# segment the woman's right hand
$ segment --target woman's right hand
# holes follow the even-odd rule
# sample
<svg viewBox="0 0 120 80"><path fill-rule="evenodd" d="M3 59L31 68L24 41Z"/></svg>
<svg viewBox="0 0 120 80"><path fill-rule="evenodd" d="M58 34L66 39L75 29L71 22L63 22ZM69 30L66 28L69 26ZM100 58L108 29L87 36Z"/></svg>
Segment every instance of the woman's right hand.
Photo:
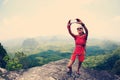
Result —
<svg viewBox="0 0 120 80"><path fill-rule="evenodd" d="M76 18L77 23L79 24L83 23L80 19Z"/></svg>
<svg viewBox="0 0 120 80"><path fill-rule="evenodd" d="M70 21L69 19L68 24L71 24L71 20Z"/></svg>
<svg viewBox="0 0 120 80"><path fill-rule="evenodd" d="M71 24L71 20L69 20L67 26L70 26Z"/></svg>

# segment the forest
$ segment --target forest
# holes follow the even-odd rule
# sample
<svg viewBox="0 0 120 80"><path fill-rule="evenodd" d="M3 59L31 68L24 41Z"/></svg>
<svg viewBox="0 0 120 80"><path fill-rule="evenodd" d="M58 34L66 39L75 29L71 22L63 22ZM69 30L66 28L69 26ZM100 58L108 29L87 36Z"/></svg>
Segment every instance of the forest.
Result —
<svg viewBox="0 0 120 80"><path fill-rule="evenodd" d="M69 59L74 47L74 43L73 40L66 39L62 38L52 37L53 38L47 38L49 39L43 38L39 38L33 39L35 38L30 39L26 39L18 46L19 45L11 46L1 45L0 48L0 54L3 54L2 49L6 50L6 52L3 59L6 63L6 64L5 68L8 70L15 70L26 69L37 66L41 66L48 63L52 61L60 60L61 59L67 58ZM86 58L83 64L83 67L89 68L97 70L106 70L115 74L120 75L120 47L119 42L100 40L94 39L90 39L92 40L88 40L87 46L86 50L87 50L86 54ZM0 66L2 66L2 62L1 61Z"/></svg>

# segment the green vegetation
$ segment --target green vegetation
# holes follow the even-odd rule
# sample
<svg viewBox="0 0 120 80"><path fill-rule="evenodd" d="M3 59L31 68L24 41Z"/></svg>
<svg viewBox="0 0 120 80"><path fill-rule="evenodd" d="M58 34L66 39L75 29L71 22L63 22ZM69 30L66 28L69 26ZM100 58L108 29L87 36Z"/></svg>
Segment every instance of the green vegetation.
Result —
<svg viewBox="0 0 120 80"><path fill-rule="evenodd" d="M120 59L116 61L112 69L112 72L118 75L120 75Z"/></svg>
<svg viewBox="0 0 120 80"><path fill-rule="evenodd" d="M120 67L120 47L118 47L118 48L114 50L114 51L109 54L105 54L94 56L88 56L83 64L85 66L83 67L91 68L99 70L106 70L116 74L120 75L120 69L119 71Z"/></svg>
<svg viewBox="0 0 120 80"><path fill-rule="evenodd" d="M5 59L7 62L7 67L5 67L9 70L18 70L24 68L24 69L33 67L38 66L39 66L49 63L49 62L59 60L65 58L70 58L71 53L67 52L62 52L58 51L48 50L49 51L45 51L35 54L31 54L33 55L26 56L24 53L20 52L15 53L15 56L11 59L10 60L7 56ZM114 73L119 75L120 73L119 71L120 67L120 48L118 48L116 49L110 53L108 54L103 54L95 56L91 55L93 56L87 56L84 63L83 64L84 67L90 68L98 70L107 70Z"/></svg>
<svg viewBox="0 0 120 80"><path fill-rule="evenodd" d="M49 51L39 52L41 53L31 55L26 57L26 59L31 63L27 65L28 67L28 68L36 66L40 66L44 64L49 63L49 62L59 60L65 58L69 58L70 57L70 53L64 52L66 53L62 53L58 51L48 50Z"/></svg>
<svg viewBox="0 0 120 80"><path fill-rule="evenodd" d="M6 50L5 50L1 44L0 42L0 67L5 68L6 67L6 63L3 59L7 54Z"/></svg>
<svg viewBox="0 0 120 80"><path fill-rule="evenodd" d="M22 52L18 52L14 54L16 55L12 58L7 55L4 57L4 59L6 62L7 63L6 68L8 70L19 70L25 67L22 67L26 65L24 64L26 64L24 58L27 56Z"/></svg>
<svg viewBox="0 0 120 80"><path fill-rule="evenodd" d="M64 52L66 53L62 53L58 51L48 50L49 51L42 52L35 54L34 54L27 56L22 52L16 52L14 56L14 57L11 58L11 57L7 55L7 56L4 57L4 59L6 62L7 63L6 68L8 70L16 70L25 69L37 66L39 66L49 63L49 62L59 60L65 58L69 58L70 57L70 53Z"/></svg>
<svg viewBox="0 0 120 80"><path fill-rule="evenodd" d="M7 65L6 64L6 69L10 70L14 70L25 69L37 66L40 66L48 63L52 61L60 60L61 59L67 58L69 59L74 48L74 44L72 40L69 40L65 39L59 40L59 39L55 37L53 38L48 39L50 40L46 40L46 38L43 38L43 40L39 39L33 40L35 39L28 39L24 40L21 46L10 47L6 47L8 54L4 59L6 61ZM120 70L119 72L120 66L120 45L117 45L120 43L110 42L112 41L107 41L93 40L92 42L88 41L87 48L86 58L84 63L83 64L84 67L100 70L107 70L113 73L120 75Z"/></svg>

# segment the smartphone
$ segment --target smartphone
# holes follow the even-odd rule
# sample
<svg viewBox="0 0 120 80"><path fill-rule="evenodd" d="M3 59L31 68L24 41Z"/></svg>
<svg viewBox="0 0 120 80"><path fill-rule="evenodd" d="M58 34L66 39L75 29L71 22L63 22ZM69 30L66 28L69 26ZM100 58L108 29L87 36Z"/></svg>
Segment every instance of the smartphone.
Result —
<svg viewBox="0 0 120 80"><path fill-rule="evenodd" d="M70 23L77 23L77 20L76 19L72 19Z"/></svg>

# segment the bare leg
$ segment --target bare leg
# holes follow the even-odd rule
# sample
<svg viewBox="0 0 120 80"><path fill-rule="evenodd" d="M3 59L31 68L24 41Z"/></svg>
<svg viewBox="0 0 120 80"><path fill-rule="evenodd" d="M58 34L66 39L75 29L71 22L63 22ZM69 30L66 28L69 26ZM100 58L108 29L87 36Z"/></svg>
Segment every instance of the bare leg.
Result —
<svg viewBox="0 0 120 80"><path fill-rule="evenodd" d="M72 60L70 60L67 66L69 70L68 72L72 73L72 64L75 62Z"/></svg>
<svg viewBox="0 0 120 80"><path fill-rule="evenodd" d="M78 64L78 66L77 73L80 74L80 71L79 71L82 64L83 63L79 61Z"/></svg>

